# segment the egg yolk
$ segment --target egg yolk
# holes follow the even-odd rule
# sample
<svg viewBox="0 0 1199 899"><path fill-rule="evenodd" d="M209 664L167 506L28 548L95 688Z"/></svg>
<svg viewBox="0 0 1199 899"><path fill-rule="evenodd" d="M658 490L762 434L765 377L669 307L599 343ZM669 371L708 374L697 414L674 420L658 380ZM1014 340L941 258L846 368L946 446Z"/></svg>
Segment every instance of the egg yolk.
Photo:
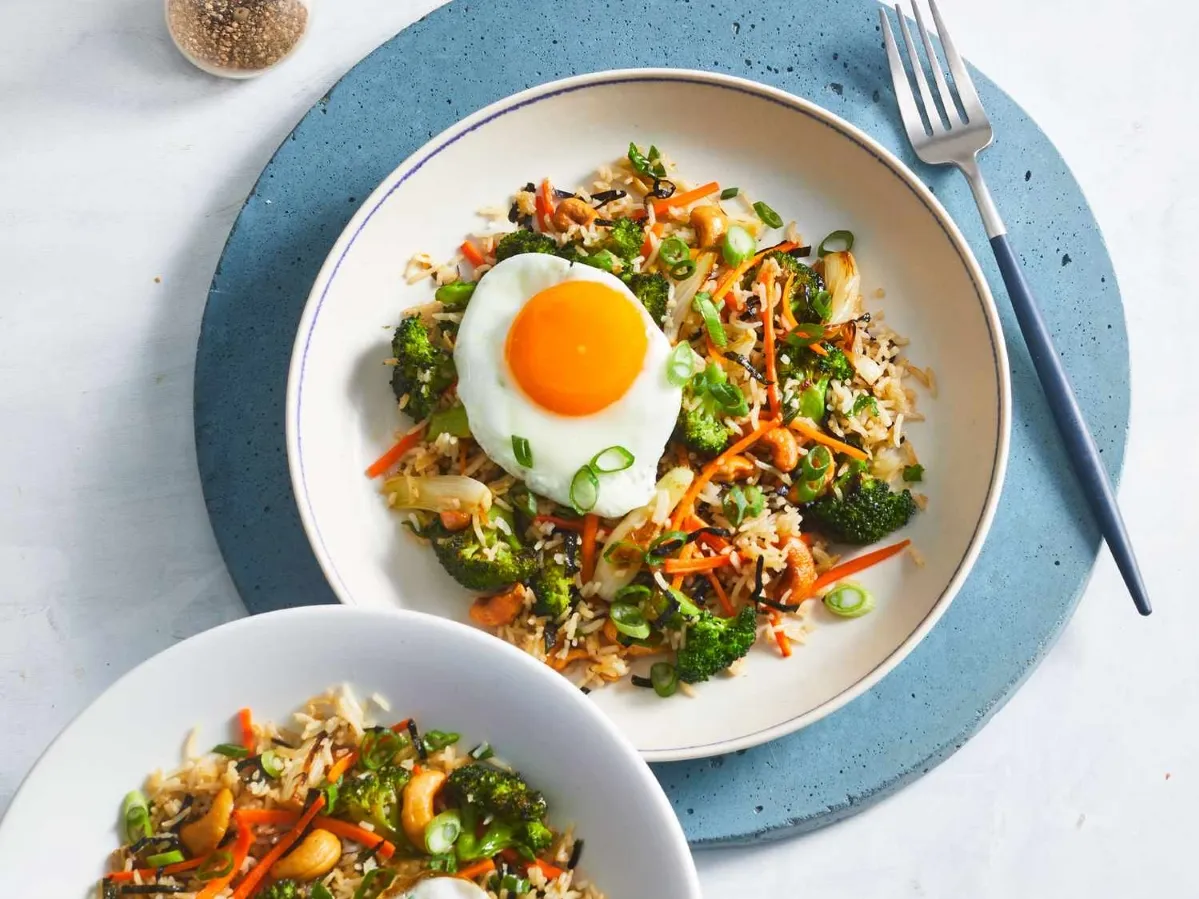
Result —
<svg viewBox="0 0 1199 899"><path fill-rule="evenodd" d="M533 296L522 307L509 329L505 349L509 369L522 391L539 406L563 416L582 416L598 412L620 399L631 387L642 368L648 344L644 320L630 298L599 282L579 280L560 283Z"/></svg>

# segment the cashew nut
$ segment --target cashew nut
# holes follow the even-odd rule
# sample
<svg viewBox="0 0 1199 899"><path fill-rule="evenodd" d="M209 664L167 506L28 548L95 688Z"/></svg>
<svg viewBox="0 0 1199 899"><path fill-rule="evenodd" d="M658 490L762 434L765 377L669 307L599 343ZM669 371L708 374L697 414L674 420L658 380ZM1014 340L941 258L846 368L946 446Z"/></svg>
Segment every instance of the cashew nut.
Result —
<svg viewBox="0 0 1199 899"><path fill-rule="evenodd" d="M793 605L797 605L806 598L817 577L814 560L807 545L799 541L793 541L788 548L786 555L786 569L780 581L779 598L786 596L786 601Z"/></svg>
<svg viewBox="0 0 1199 899"><path fill-rule="evenodd" d="M273 880L290 879L305 882L317 879L332 870L339 862L342 852L342 846L339 838L327 830L314 829L290 852L272 865L269 872Z"/></svg>
<svg viewBox="0 0 1199 899"><path fill-rule="evenodd" d="M520 613L524 605L524 588L518 584L506 591L495 595L480 597L474 601L469 612L471 620L483 626L494 627L511 624Z"/></svg>
<svg viewBox="0 0 1199 899"><path fill-rule="evenodd" d="M696 233L697 243L703 247L710 247L717 243L723 236L727 228L727 217L716 205L700 205L692 209L690 216L690 222Z"/></svg>
<svg viewBox="0 0 1199 899"><path fill-rule="evenodd" d="M772 464L782 472L791 472L799 463L798 443L792 432L785 428L777 428L762 436L760 443L770 448Z"/></svg>
<svg viewBox="0 0 1199 899"><path fill-rule="evenodd" d="M553 214L552 221L555 227L562 231L567 230L571 224L588 225L598 217L598 213L591 205L578 198L572 197L563 200L559 203Z"/></svg>
<svg viewBox="0 0 1199 899"><path fill-rule="evenodd" d="M182 827L178 832L181 841L193 857L205 855L213 851L220 843L228 829L234 804L233 796L229 788L223 788L215 796L209 809L204 816Z"/></svg>
<svg viewBox="0 0 1199 899"><path fill-rule="evenodd" d="M719 465L713 479L722 482L730 482L745 479L754 471L755 467L752 461L743 455L733 455Z"/></svg>
<svg viewBox="0 0 1199 899"><path fill-rule="evenodd" d="M401 825L404 833L414 846L422 848L425 844L425 829L434 816L434 799L448 777L444 772L431 769L424 769L415 774L404 787L402 797Z"/></svg>

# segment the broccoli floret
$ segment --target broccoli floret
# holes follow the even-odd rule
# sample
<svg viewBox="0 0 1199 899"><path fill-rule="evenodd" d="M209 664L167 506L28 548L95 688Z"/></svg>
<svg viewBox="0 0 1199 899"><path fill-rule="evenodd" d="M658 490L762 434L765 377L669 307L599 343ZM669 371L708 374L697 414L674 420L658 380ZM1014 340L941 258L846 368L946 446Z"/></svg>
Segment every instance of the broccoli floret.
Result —
<svg viewBox="0 0 1199 899"><path fill-rule="evenodd" d="M915 513L917 506L909 490L894 492L885 482L860 472L843 486L841 500L831 493L807 507L805 516L820 530L833 539L842 542L861 545L873 543L905 525Z"/></svg>
<svg viewBox="0 0 1199 899"><path fill-rule="evenodd" d="M661 327L665 320L670 291L669 283L664 276L654 273L635 273L624 279L629 288L647 310L654 321Z"/></svg>
<svg viewBox="0 0 1199 899"><path fill-rule="evenodd" d="M570 607L574 583L573 575L567 571L567 566L551 561L546 562L534 573L529 582L529 586L533 591L535 598L533 609L535 614L557 619Z"/></svg>
<svg viewBox="0 0 1199 899"><path fill-rule="evenodd" d="M824 345L828 355L822 356L817 356L815 366L818 371L828 376L830 380L851 381L854 375L854 370L852 364L844 352L840 349Z"/></svg>
<svg viewBox="0 0 1199 899"><path fill-rule="evenodd" d="M714 456L723 451L727 445L732 432L720 418L713 404L702 402L693 408L681 410L678 422L679 435L688 448L704 456Z"/></svg>
<svg viewBox="0 0 1199 899"><path fill-rule="evenodd" d="M392 386L398 400L406 394L409 398L405 411L417 421L428 418L439 398L456 378L452 356L448 351L434 344L428 329L418 316L409 316L401 321L393 336L392 351L397 363L392 374Z"/></svg>
<svg viewBox="0 0 1199 899"><path fill-rule="evenodd" d="M392 840L396 839L402 802L400 794L412 775L408 770L398 765L386 764L374 771L367 771L346 780L341 786L337 796L335 814L347 817L356 822L368 822L381 834Z"/></svg>
<svg viewBox="0 0 1199 899"><path fill-rule="evenodd" d="M542 821L530 821L524 823L516 834L517 842L529 848L535 853L540 853L550 848L554 838L553 833Z"/></svg>
<svg viewBox="0 0 1199 899"><path fill-rule="evenodd" d="M541 822L547 813L546 801L540 792L533 790L519 774L504 771L489 765L475 763L464 766L451 773L446 783L449 795L461 805L468 806L485 815L493 815L516 822Z"/></svg>
<svg viewBox="0 0 1199 899"><path fill-rule="evenodd" d="M615 221L610 230L606 245L609 250L627 263L639 256L644 240L644 233L642 225L628 218L622 218Z"/></svg>
<svg viewBox="0 0 1199 899"><path fill-rule="evenodd" d="M498 529L484 527L484 534L489 552L485 553L472 527L458 532L438 531L431 540L435 555L448 573L460 584L469 589L480 591L498 590L528 579L537 568L537 558L531 551L520 546L514 538L499 533Z"/></svg>
<svg viewBox="0 0 1199 899"><path fill-rule="evenodd" d="M825 282L819 273L793 256L781 251L773 251L764 258L774 260L784 273L784 277L793 276L792 287L789 299L797 320L806 323L820 323L823 319L812 307L812 299L825 288ZM749 290L757 276L760 265L756 265L749 270L743 279L743 287Z"/></svg>
<svg viewBox="0 0 1199 899"><path fill-rule="evenodd" d="M259 899L301 899L302 895L299 883L292 879L276 880L258 894Z"/></svg>
<svg viewBox="0 0 1199 899"><path fill-rule="evenodd" d="M677 652L676 667L678 675L683 682L694 683L705 681L715 674L728 668L732 663L746 655L756 640L757 632L757 615L753 606L746 606L735 618L719 618L706 611L689 624L684 647Z"/></svg>
<svg viewBox="0 0 1199 899"><path fill-rule="evenodd" d="M557 254L559 250L557 242L550 236L536 232L522 229L505 235L498 243L495 252L497 263L516 255L531 253Z"/></svg>

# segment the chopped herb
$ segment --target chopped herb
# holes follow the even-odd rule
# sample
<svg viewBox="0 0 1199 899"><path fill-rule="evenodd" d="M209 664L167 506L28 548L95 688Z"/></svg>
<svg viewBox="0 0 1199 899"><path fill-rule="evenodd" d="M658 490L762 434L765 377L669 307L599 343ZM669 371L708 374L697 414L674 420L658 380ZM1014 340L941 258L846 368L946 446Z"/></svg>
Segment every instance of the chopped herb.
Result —
<svg viewBox="0 0 1199 899"><path fill-rule="evenodd" d="M763 201L757 201L753 205L756 214L762 222L771 228L781 228L783 225L783 221L776 211Z"/></svg>
<svg viewBox="0 0 1199 899"><path fill-rule="evenodd" d="M924 467L918 463L913 465L905 466L902 471L902 477L905 482L913 483L923 481Z"/></svg>
<svg viewBox="0 0 1199 899"><path fill-rule="evenodd" d="M728 187L721 191L720 196L720 200L728 200L736 197L739 193L739 188L735 187Z"/></svg>

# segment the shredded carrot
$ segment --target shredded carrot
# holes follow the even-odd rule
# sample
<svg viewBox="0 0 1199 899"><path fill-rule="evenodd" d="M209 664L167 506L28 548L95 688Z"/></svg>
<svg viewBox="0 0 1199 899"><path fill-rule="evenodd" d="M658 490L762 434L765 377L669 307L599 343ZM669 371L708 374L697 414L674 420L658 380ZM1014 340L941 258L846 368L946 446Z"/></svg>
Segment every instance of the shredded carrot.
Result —
<svg viewBox="0 0 1199 899"><path fill-rule="evenodd" d="M404 720L393 725L390 728L393 732L398 733L407 730L412 719L404 719Z"/></svg>
<svg viewBox="0 0 1199 899"><path fill-rule="evenodd" d="M695 478L676 508L672 525L672 529L680 529L681 524L692 514L695 500L704 487L728 460L754 444L763 436L773 430L780 424L777 420L762 422L759 427L732 445L704 466Z"/></svg>
<svg viewBox="0 0 1199 899"><path fill-rule="evenodd" d="M813 343L808 347L814 354L827 357L828 353L820 343Z"/></svg>
<svg viewBox="0 0 1199 899"><path fill-rule="evenodd" d="M578 533L582 533L584 526L584 521L580 520L568 519L552 515L536 515L533 520L539 523L550 523L560 529L573 531Z"/></svg>
<svg viewBox="0 0 1199 899"><path fill-rule="evenodd" d="M261 882L267 875L270 869L301 837L312 821L326 804L326 797L322 794L315 799L309 807L298 819L293 827L280 837L275 844L246 875L233 893L231 899L246 899L254 893Z"/></svg>
<svg viewBox="0 0 1199 899"><path fill-rule="evenodd" d="M659 237L663 234L664 228L664 223L656 222L651 228L647 229L640 253L643 258L648 258L653 249L653 243L650 234Z"/></svg>
<svg viewBox="0 0 1199 899"><path fill-rule="evenodd" d="M710 182L683 193L676 194L664 199L657 199L652 204L656 215L660 216L666 214L669 209L685 207L720 190L718 182Z"/></svg>
<svg viewBox="0 0 1199 899"><path fill-rule="evenodd" d="M762 261L768 253L777 251L785 252L795 247L794 243L785 241L777 245L761 251L725 275L717 285L712 295L714 301L718 301L724 298L733 285L737 281L756 264Z"/></svg>
<svg viewBox="0 0 1199 899"><path fill-rule="evenodd" d="M471 241L467 240L462 243L460 250L465 259L474 266L479 266L484 264L485 258L482 253Z"/></svg>
<svg viewBox="0 0 1199 899"><path fill-rule="evenodd" d="M547 662L555 671L562 671L570 665L577 661L585 659L589 657L587 650L580 648L576 648L568 651L567 655L563 658L556 655L548 659Z"/></svg>
<svg viewBox="0 0 1199 899"><path fill-rule="evenodd" d="M761 316L763 327L763 352L765 363L765 374L769 383L767 390L768 406L771 416L778 416L780 409L780 401L775 351L774 314L769 298L771 278L765 274L768 267L763 265L758 281L763 284L766 294L766 300L762 303Z"/></svg>
<svg viewBox="0 0 1199 899"><path fill-rule="evenodd" d="M798 418L789 423L789 427L808 439L825 445L838 452L860 461L865 461L869 458L866 453L859 449L825 434L817 428L810 425Z"/></svg>
<svg viewBox="0 0 1199 899"><path fill-rule="evenodd" d="M720 602L723 611L727 617L731 617L735 614L735 610L726 592L716 576L709 572L706 576L710 583Z"/></svg>
<svg viewBox="0 0 1199 899"><path fill-rule="evenodd" d="M421 423L418 427L406 434L393 446L370 466L366 470L366 475L370 478L376 478L387 472L400 458L420 441L425 428L425 423Z"/></svg>
<svg viewBox="0 0 1199 899"><path fill-rule="evenodd" d="M378 855L383 858L389 858L394 854L396 846L375 832L367 830L352 823L333 818L317 815L312 821L313 826L373 849L378 846ZM294 826L301 817L300 813L283 809L243 809L238 812L239 818L248 824L255 824L281 826Z"/></svg>
<svg viewBox="0 0 1199 899"><path fill-rule="evenodd" d="M794 316L790 301L791 294L794 283L795 274L791 271L788 275L785 281L782 295L781 310L786 330L789 331L797 327L798 323Z"/></svg>
<svg viewBox="0 0 1199 899"><path fill-rule="evenodd" d="M337 783L341 778L357 760L359 754L355 749L337 759L330 767L326 775L326 780L330 783Z"/></svg>
<svg viewBox="0 0 1199 899"><path fill-rule="evenodd" d="M581 557L582 581L585 585L592 579L595 570L596 554L596 539L598 527L598 516L594 514L587 514L583 520L583 525L581 545Z"/></svg>
<svg viewBox="0 0 1199 899"><path fill-rule="evenodd" d="M237 817L237 835L232 854L233 858L233 864L229 874L209 881L201 891L197 893L195 899L211 899L226 889L235 877L239 874L253 844L254 837L248 822Z"/></svg>
<svg viewBox="0 0 1199 899"><path fill-rule="evenodd" d="M910 538L844 562L828 570L819 576L813 584L809 592L810 596L815 595L825 588L849 576L864 570L882 562L894 556L911 544Z"/></svg>
<svg viewBox="0 0 1199 899"><path fill-rule="evenodd" d="M251 709L247 708L243 708L239 710L237 717L240 734L241 744L252 753L256 747L256 743L254 734Z"/></svg>
<svg viewBox="0 0 1199 899"><path fill-rule="evenodd" d="M792 655L790 639L782 630L776 629L781 621L781 615L776 611L770 610L769 616L772 628L772 632L781 654L784 658L788 658Z"/></svg>
<svg viewBox="0 0 1199 899"><path fill-rule="evenodd" d="M550 217L553 213L555 208L552 187L548 179L543 179L535 199L535 204L539 228L543 232L548 230Z"/></svg>
<svg viewBox="0 0 1199 899"><path fill-rule="evenodd" d="M456 877L468 880L474 880L484 874L495 870L495 863L490 859L485 859L460 869L456 873Z"/></svg>
<svg viewBox="0 0 1199 899"><path fill-rule="evenodd" d="M667 574L689 574L709 571L723 567L731 563L733 554L726 554L690 559L677 558L664 560L663 569Z"/></svg>
<svg viewBox="0 0 1199 899"><path fill-rule="evenodd" d="M123 883L133 881L136 875L141 877L143 881L151 880L159 875L168 876L186 872L199 867L206 861L208 857L197 858L169 865L159 869L139 869L116 872L106 875L105 879L117 883Z"/></svg>

